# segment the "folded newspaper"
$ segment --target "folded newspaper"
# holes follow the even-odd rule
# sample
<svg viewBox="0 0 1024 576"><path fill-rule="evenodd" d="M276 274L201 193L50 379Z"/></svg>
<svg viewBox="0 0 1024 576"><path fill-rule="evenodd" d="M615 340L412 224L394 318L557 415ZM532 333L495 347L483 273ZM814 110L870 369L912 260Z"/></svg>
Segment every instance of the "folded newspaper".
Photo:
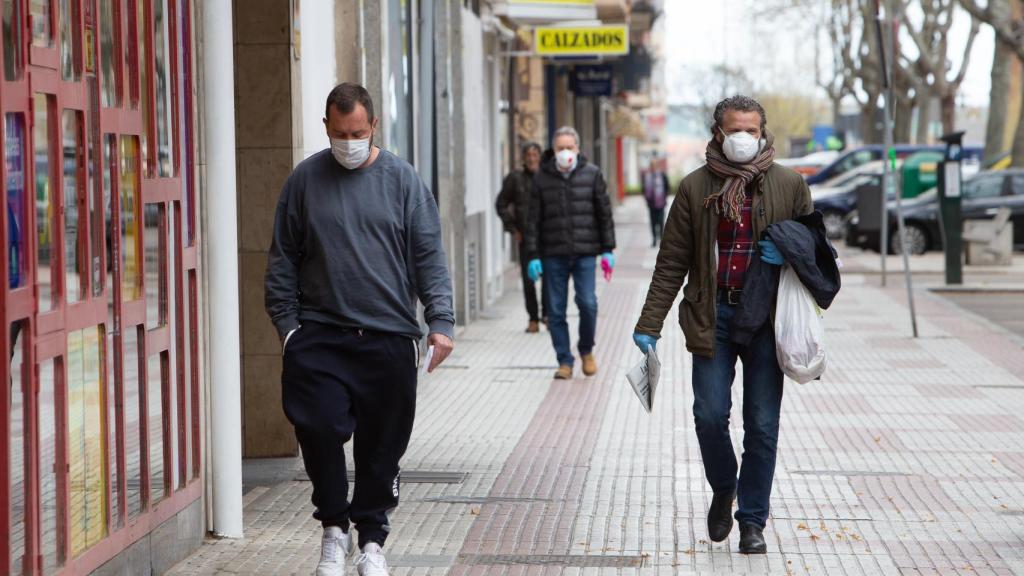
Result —
<svg viewBox="0 0 1024 576"><path fill-rule="evenodd" d="M644 408L649 414L652 410L655 392L660 378L661 363L653 347L651 347L643 359L632 369L627 374L627 378Z"/></svg>

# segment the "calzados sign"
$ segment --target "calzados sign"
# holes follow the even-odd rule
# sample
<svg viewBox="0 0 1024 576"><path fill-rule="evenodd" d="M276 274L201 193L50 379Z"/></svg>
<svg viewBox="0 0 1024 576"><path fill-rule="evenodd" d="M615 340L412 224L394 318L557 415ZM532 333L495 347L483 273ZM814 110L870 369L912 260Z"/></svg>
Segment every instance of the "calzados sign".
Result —
<svg viewBox="0 0 1024 576"><path fill-rule="evenodd" d="M611 25L592 27L559 27L537 28L535 32L535 50L538 55L567 56L610 55L618 55L627 54L629 50L628 35L628 29L626 25Z"/></svg>

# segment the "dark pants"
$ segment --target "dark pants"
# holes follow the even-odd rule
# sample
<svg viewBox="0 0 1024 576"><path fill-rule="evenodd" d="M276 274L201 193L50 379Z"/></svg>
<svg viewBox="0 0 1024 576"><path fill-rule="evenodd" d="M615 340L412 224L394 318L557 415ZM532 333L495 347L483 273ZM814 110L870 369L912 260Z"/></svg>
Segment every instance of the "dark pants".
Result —
<svg viewBox="0 0 1024 576"><path fill-rule="evenodd" d="M399 504L399 462L407 448L413 426L416 398L418 355L415 342L410 337L348 330L307 321L287 342L282 380L284 412L295 428L307 473L313 485L312 501L316 509L313 516L326 526L337 525L347 531L350 520L359 531L359 546L372 542L383 545L389 532L388 513ZM354 435L355 491L350 505L344 445Z"/></svg>
<svg viewBox="0 0 1024 576"><path fill-rule="evenodd" d="M543 285L549 301L549 329L559 365L573 366L574 362L567 320L568 290L570 277L574 281L575 301L579 311L579 334L578 349L581 355L590 354L594 348L598 308L595 291L596 273L596 256L585 256L572 258L566 257L544 258L543 263L544 280Z"/></svg>
<svg viewBox="0 0 1024 576"><path fill-rule="evenodd" d="M738 522L765 526L769 512L769 503L775 468L781 403L783 394L783 375L776 359L774 332L771 323L766 323L747 346L736 345L730 341L731 322L737 307L718 302L714 358L693 355L694 416L697 434L707 479L714 492L737 489L738 508L735 516ZM735 375L735 365L738 357L743 363L743 420L744 428L742 466L737 482L737 460L730 437L729 420L731 405L731 388Z"/></svg>
<svg viewBox="0 0 1024 576"><path fill-rule="evenodd" d="M659 245L664 233L665 217L665 207L657 208L649 207L650 218L652 237L652 246L656 246Z"/></svg>
<svg viewBox="0 0 1024 576"><path fill-rule="evenodd" d="M521 272L524 291L526 309L529 316L530 321L537 322L544 318L548 318L548 297L546 292L542 287L541 292L541 309L538 313L537 287L535 282L529 278L528 267L529 259L526 254L523 243L519 243L519 250L521 265Z"/></svg>

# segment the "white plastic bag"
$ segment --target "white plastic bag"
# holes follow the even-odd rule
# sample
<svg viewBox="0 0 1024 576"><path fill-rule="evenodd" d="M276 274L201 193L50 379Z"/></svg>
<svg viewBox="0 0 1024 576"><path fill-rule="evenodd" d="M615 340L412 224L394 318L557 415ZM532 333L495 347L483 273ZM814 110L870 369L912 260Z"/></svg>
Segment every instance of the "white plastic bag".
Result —
<svg viewBox="0 0 1024 576"><path fill-rule="evenodd" d="M777 298L775 320L776 352L780 367L786 376L799 383L803 384L815 379L823 374L827 365L824 340L824 328L822 311L790 265L782 269Z"/></svg>

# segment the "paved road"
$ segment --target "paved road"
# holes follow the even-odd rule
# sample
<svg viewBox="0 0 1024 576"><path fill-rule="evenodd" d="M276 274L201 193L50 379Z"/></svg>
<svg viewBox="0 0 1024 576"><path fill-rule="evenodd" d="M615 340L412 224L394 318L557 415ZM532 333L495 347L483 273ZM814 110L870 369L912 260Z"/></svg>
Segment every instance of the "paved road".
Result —
<svg viewBox="0 0 1024 576"><path fill-rule="evenodd" d="M1024 574L1024 355L1016 340L924 289L917 295L922 338L910 339L902 286L880 289L869 275L847 274L841 295L827 314L830 367L824 380L803 386L787 383L772 517L766 533L771 551L763 557L737 555L737 533L727 543L709 544L704 525L711 495L705 482L691 416L690 362L680 331L671 319L661 344L665 378L651 416L642 411L622 375L638 357L629 339L653 265L642 207L634 203L619 212L620 266L613 283L600 286L599 376L567 382L551 381L554 359L546 335L524 335L525 318L518 294L510 292L485 319L461 333L456 353L443 370L421 380L419 418L405 466L407 479L387 550L396 575L417 575L890 574ZM319 528L309 515L309 483L294 479L250 490L246 496L246 539L211 541L176 569L173 574L311 574L318 556ZM741 438L740 385L734 388L733 433L738 451ZM301 467L294 460L292 477L301 479Z"/></svg>

